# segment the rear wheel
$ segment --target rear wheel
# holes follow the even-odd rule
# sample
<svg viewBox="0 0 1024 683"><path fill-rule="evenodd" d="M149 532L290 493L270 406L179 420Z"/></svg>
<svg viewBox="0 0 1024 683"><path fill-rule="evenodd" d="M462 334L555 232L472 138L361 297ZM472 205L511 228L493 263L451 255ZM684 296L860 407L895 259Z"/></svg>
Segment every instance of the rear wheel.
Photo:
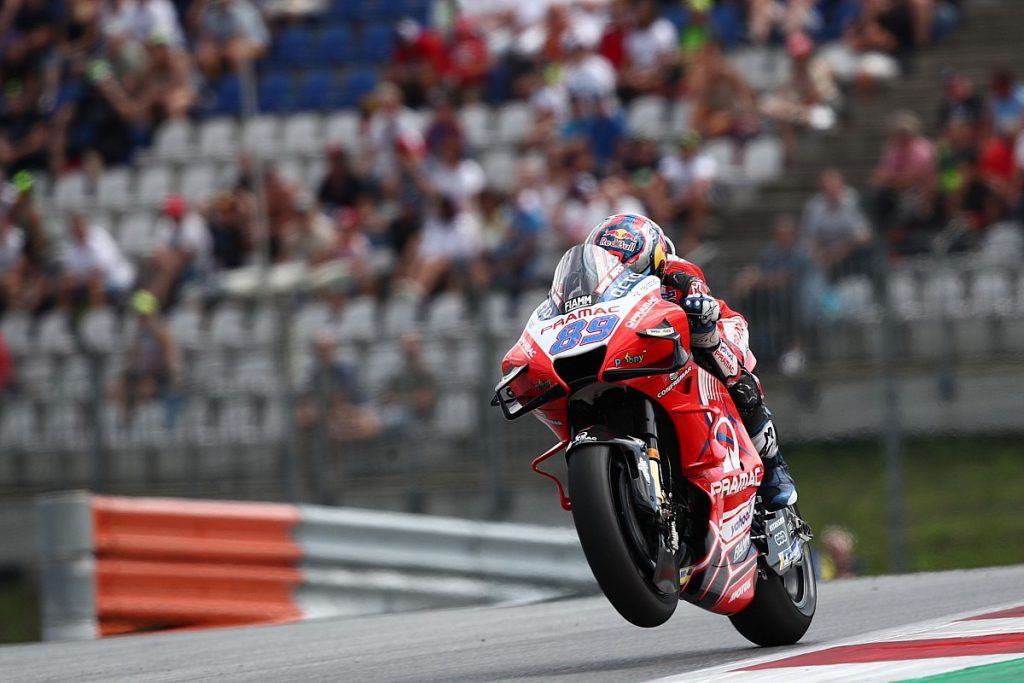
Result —
<svg viewBox="0 0 1024 683"><path fill-rule="evenodd" d="M780 575L761 562L754 598L746 609L730 618L733 625L747 639L760 646L777 646L794 644L800 640L809 627L816 609L816 585L810 548L805 543L802 562Z"/></svg>
<svg viewBox="0 0 1024 683"><path fill-rule="evenodd" d="M630 474L622 455L611 447L603 445L577 447L568 462L568 477L574 522L587 560L600 587L613 606L626 620L640 627L654 627L662 624L672 615L678 604L678 593L667 594L658 590L652 582L660 540L657 527L637 513L630 492Z"/></svg>

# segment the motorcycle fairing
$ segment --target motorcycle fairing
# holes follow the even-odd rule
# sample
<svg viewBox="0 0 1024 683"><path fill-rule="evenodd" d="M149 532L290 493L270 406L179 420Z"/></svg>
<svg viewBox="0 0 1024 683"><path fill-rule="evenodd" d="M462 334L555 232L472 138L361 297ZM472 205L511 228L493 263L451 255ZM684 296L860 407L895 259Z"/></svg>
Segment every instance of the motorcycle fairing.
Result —
<svg viewBox="0 0 1024 683"><path fill-rule="evenodd" d="M669 413L679 445L679 471L709 498L710 510L703 557L681 573L681 597L717 613L732 614L746 608L753 596L757 554L749 543L751 515L747 515L763 475L763 467L724 385L689 359L680 370L613 382L644 393ZM523 401L538 401L533 413L563 441L570 439L567 409L570 388L555 371L555 362L603 349L602 366L594 382L611 381L607 373L619 359L621 365L645 365L650 359L667 357L674 350L671 340L641 336L638 332L668 325L678 331L687 352L689 347L688 322L679 306L662 300L659 279L650 276L633 284L622 298L581 306L561 314L550 298L535 309L521 337L505 357L502 368L505 373L524 365L527 370L508 381L507 390ZM613 316L608 334L590 344L581 343L594 318ZM559 333L572 323L582 331L578 343L555 346ZM546 402L537 399L550 390L554 397Z"/></svg>

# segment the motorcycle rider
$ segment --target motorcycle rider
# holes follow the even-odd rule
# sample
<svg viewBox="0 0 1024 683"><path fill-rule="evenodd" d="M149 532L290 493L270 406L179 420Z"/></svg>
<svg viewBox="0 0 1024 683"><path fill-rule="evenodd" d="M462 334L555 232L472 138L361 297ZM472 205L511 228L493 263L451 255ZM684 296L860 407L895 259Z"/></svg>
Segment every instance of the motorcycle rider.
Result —
<svg viewBox="0 0 1024 683"><path fill-rule="evenodd" d="M585 243L595 245L613 254L635 273L658 276L662 282L663 299L679 304L687 314L693 356L696 363L721 381L727 388L739 411L743 423L762 460L765 472L759 492L768 509L780 509L796 502L797 494L793 480L779 450L776 431L758 379L747 369L755 360L749 348L747 321L724 301L711 296L704 273L699 267L674 254L674 246L654 220L635 214L615 214L598 224L587 237Z"/></svg>

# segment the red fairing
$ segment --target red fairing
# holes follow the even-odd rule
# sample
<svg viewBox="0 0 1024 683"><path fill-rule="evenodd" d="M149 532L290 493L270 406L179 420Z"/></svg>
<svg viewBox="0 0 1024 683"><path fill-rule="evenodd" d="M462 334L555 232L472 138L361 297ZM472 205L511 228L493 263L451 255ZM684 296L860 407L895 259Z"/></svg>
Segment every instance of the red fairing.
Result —
<svg viewBox="0 0 1024 683"><path fill-rule="evenodd" d="M644 393L670 414L680 447L677 456L680 472L703 491L712 503L707 535L707 553L694 564L690 577L682 584L680 597L717 613L733 614L743 610L753 597L757 554L749 540L754 498L763 475L762 463L743 427L737 411L724 386L691 360L678 372L617 381L607 379L607 370L628 367L666 367L674 348L671 339L639 336L636 332L659 327L666 320L678 331L688 354L689 340L686 315L678 305L662 299L660 288L650 289L644 296L617 300L615 328L605 342L607 349L600 379L605 382L622 384ZM555 371L551 350L558 359L557 346L550 346L553 332L551 320L539 321L535 315L516 344L506 354L502 366L504 372L526 364L529 369L509 386L522 404L557 385L569 391ZM565 395L542 406L535 413L562 441L570 438ZM574 319L590 320L608 314L609 307L602 304L580 310ZM677 259L671 265L703 279L703 273L693 264ZM555 316L555 327L568 316Z"/></svg>

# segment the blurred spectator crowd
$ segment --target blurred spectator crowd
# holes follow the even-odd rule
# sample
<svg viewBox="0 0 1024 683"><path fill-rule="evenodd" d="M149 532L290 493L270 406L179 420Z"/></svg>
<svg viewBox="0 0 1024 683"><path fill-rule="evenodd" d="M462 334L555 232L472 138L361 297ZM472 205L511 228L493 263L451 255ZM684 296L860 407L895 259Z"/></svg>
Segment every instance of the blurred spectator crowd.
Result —
<svg viewBox="0 0 1024 683"><path fill-rule="evenodd" d="M474 311L499 291L503 317L519 319L563 252L611 212L642 212L661 223L683 254L697 259L729 209L737 175L756 184L761 149L777 150L780 170L794 161L801 138L837 130L856 103L913 69L917 54L957 25L960 3L949 0L457 0L10 0L0 11L0 251L0 316L57 311L75 321L102 308L129 311L131 336L118 371L104 387L126 416L150 397L164 397L170 422L190 364L207 350L163 317L191 298L217 303L224 298L226 277L271 267L301 269L315 306L333 322L352 319L353 300L405 304L423 321L441 298ZM1002 68L984 86L953 70L944 75L941 104L933 121L900 111L888 122L890 134L868 185L856 189L838 168L826 168L801 213L765 226L763 252L733 278L712 283L751 318L752 341L760 356L798 370L811 321L834 309L837 284L872 277L877 233L896 255L972 249L990 226L1024 215L1024 86ZM368 349L313 328L299 335L314 370L298 388L292 422L304 439L377 438L432 421L448 348L387 328L404 364L369 383L354 356ZM0 332L0 394L15 385L14 359ZM271 354L263 347L245 382L270 383ZM261 153L261 119L267 113L278 138L277 153ZM159 167L161 138L182 182L174 188ZM79 189L76 201L56 201L70 178ZM166 133L182 126L198 134L178 139ZM227 140L212 172L212 145ZM147 193L158 197L141 209L131 202ZM241 349L251 340L241 332L228 346ZM289 152L303 144L301 173Z"/></svg>
<svg viewBox="0 0 1024 683"><path fill-rule="evenodd" d="M963 251L975 248L991 226L1024 218L1024 85L1006 67L992 70L988 83L982 87L965 74L951 69L943 75L942 96L932 124L926 127L919 117L908 111L897 112L890 118L888 138L871 178L871 207L879 228L886 237L892 251L898 254Z"/></svg>
<svg viewBox="0 0 1024 683"><path fill-rule="evenodd" d="M913 53L955 22L955 3L933 0L725 0L570 2L251 2L247 0L14 0L1 11L3 100L0 122L0 163L10 180L1 207L0 307L33 310L123 302L136 286L149 289L162 307L172 306L187 286L209 287L215 274L266 260L326 266L353 292L422 299L453 285L472 294L495 285L513 296L544 279L547 265L605 215L620 211L646 212L665 226L685 254L699 247L708 220L724 202L723 166L742 164L749 141L776 130L788 159L801 129L832 129L843 106L843 91L869 88L912 64ZM358 105L358 120L347 139L328 141L323 177L301 180L277 168L273 160L241 155L231 177L189 199L173 193L163 201L159 219L135 235L118 234L74 206L54 224L41 209L38 187L46 177L82 176L86 199L117 165L130 161L158 127L196 117L240 113L249 76L259 111L279 113ZM514 149L500 173L479 163L470 113L480 101L522 103L502 119ZM784 47L783 75L770 91L756 90L726 49L768 45ZM646 128L642 111L629 122L624 109L643 100L679 105L667 146ZM885 218L901 219L906 179L886 180L880 172L879 184L896 184L878 200ZM708 154L707 144L718 137L730 140L729 158Z"/></svg>

